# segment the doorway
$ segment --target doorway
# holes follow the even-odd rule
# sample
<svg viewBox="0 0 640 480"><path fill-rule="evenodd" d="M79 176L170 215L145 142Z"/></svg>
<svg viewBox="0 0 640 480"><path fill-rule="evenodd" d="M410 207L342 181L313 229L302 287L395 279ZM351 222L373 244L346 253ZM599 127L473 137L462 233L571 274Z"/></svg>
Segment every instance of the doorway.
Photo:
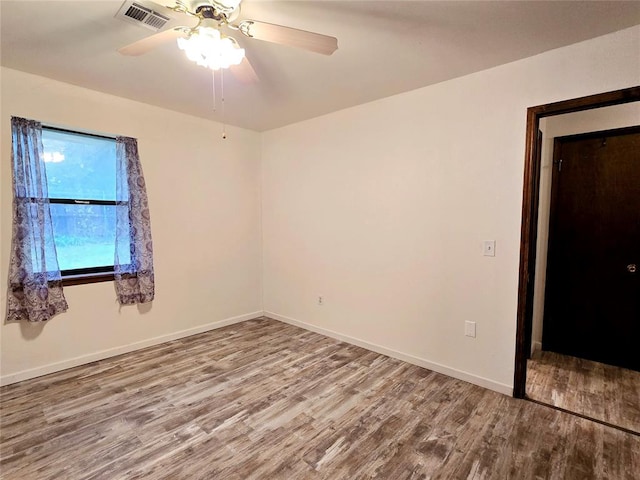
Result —
<svg viewBox="0 0 640 480"><path fill-rule="evenodd" d="M554 139L548 250L542 350L640 371L640 360L636 342L640 335L640 226L640 126L560 137Z"/></svg>
<svg viewBox="0 0 640 480"><path fill-rule="evenodd" d="M514 397L525 398L527 385L527 363L536 349L531 347L542 342L542 312L544 308L544 300L534 298L533 292L536 283L545 283L547 253L546 248L539 248L546 244L546 233L541 226L540 236L538 230L538 214L537 201L541 202L540 213L544 213L545 201L543 192L538 196L541 184L544 190L545 165L541 165L542 150L540 136L540 125L557 118L551 118L574 112L585 112L589 110L640 101L640 86L627 89L529 108L527 114L527 137L525 167L525 178L523 194L520 264L520 280L518 298L518 314L515 373L514 382ZM576 368L583 371L586 360L580 359ZM544 227L544 218L540 218L540 225ZM595 419L607 424L606 420ZM540 319L534 323L536 317Z"/></svg>

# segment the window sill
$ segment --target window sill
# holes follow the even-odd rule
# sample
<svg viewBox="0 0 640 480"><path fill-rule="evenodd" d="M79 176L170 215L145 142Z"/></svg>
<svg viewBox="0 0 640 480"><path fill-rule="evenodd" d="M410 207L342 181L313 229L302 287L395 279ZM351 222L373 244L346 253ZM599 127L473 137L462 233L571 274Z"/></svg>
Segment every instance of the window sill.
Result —
<svg viewBox="0 0 640 480"><path fill-rule="evenodd" d="M84 274L72 275L66 276L62 278L62 283L63 287L70 286L103 282L112 281L114 280L114 272L104 273Z"/></svg>

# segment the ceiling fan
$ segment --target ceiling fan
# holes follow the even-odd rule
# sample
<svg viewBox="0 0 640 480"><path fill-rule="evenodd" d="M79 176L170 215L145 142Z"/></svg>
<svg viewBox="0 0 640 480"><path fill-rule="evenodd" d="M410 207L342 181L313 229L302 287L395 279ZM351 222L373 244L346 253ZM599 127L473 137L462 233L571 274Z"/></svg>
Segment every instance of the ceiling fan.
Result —
<svg viewBox="0 0 640 480"><path fill-rule="evenodd" d="M157 3L175 12L198 18L198 22L194 27L178 26L152 35L119 49L118 52L124 55L135 56L141 55L166 42L177 40L180 48L184 50L190 59L215 70L229 67L237 78L246 83L258 81L255 72L235 39L222 33L225 29L237 32L247 37L274 43L291 46L330 56L338 47L336 38L316 33L254 20L244 20L234 24L240 13L240 0L153 0ZM219 45L217 49L225 50L221 55L218 50L208 58L206 50L213 44Z"/></svg>

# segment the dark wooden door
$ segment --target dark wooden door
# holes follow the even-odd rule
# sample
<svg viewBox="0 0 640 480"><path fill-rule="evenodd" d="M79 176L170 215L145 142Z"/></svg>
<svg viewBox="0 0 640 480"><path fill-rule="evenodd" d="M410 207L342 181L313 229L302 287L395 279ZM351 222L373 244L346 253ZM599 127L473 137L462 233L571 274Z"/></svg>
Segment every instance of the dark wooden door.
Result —
<svg viewBox="0 0 640 480"><path fill-rule="evenodd" d="M554 150L554 167L552 179L551 213L543 337L543 349L633 369L640 370L640 126L610 131L556 138Z"/></svg>

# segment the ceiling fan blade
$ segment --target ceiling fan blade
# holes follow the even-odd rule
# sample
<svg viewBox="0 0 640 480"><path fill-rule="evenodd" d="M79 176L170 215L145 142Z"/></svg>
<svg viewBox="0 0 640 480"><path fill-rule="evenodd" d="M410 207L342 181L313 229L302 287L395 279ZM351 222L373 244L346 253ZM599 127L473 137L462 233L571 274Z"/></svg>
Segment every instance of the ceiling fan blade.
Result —
<svg viewBox="0 0 640 480"><path fill-rule="evenodd" d="M188 30L188 27L177 27L160 32L118 49L118 52L123 55L132 56L138 56L146 53L162 44L176 39L185 35L185 31Z"/></svg>
<svg viewBox="0 0 640 480"><path fill-rule="evenodd" d="M247 20L242 22L238 25L239 29L244 35L261 40L276 43L300 48L327 55L331 55L338 47L336 38L320 34L288 27L263 22Z"/></svg>
<svg viewBox="0 0 640 480"><path fill-rule="evenodd" d="M248 84L257 83L259 79L255 71L246 56L245 56L239 65L232 65L230 68L231 72L241 83Z"/></svg>

